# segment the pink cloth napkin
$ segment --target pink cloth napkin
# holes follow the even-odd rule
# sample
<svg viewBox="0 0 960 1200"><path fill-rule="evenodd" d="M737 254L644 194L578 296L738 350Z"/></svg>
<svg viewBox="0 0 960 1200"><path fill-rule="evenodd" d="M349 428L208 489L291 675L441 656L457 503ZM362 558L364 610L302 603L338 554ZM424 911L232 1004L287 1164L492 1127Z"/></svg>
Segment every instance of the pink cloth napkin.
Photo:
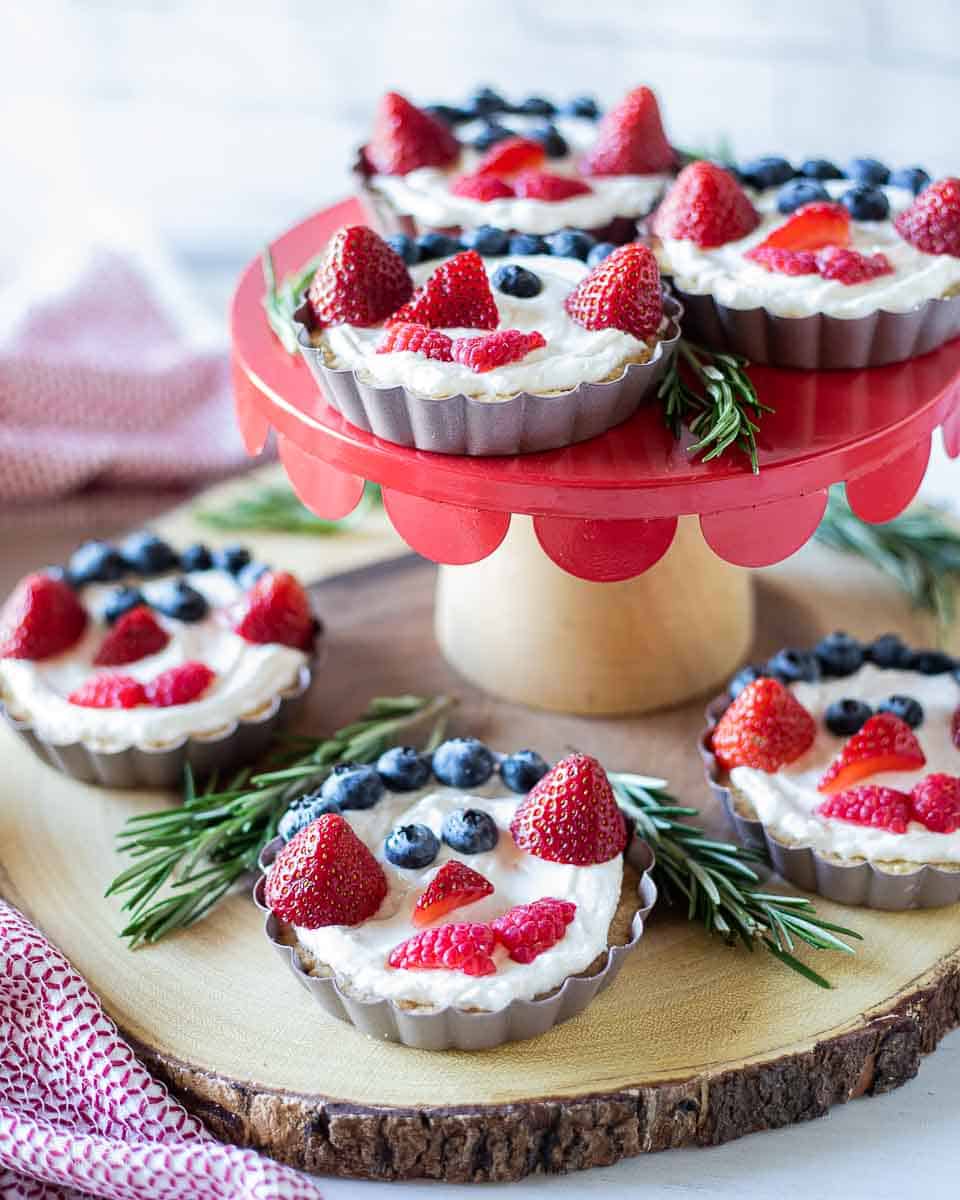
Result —
<svg viewBox="0 0 960 1200"><path fill-rule="evenodd" d="M306 1177L248 1151L218 1143L201 1127L138 1062L79 974L17 910L0 900L0 1199L5 1200L84 1200L91 1196L122 1200L319 1200L320 1192Z"/></svg>
<svg viewBox="0 0 960 1200"><path fill-rule="evenodd" d="M28 502L62 496L94 482L112 485L170 485L225 474L245 460L234 418L227 355L217 338L197 339L179 301L186 298L168 265L125 250L94 245L59 271L26 271L23 280L7 289L0 307L0 502Z"/></svg>

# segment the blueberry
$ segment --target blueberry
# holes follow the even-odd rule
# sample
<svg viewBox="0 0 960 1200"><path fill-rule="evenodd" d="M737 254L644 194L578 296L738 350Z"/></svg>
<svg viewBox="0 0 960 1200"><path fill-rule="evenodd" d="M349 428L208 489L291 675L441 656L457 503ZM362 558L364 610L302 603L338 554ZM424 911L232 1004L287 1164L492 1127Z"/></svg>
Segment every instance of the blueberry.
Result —
<svg viewBox="0 0 960 1200"><path fill-rule="evenodd" d="M776 156L763 156L752 160L740 166L739 171L744 180L753 187L761 190L777 186L786 182L794 177L795 171L791 165L786 159Z"/></svg>
<svg viewBox="0 0 960 1200"><path fill-rule="evenodd" d="M430 777L431 771L429 760L412 747L393 747L382 754L376 764L377 772L386 787L395 792L406 792L415 790L423 786Z"/></svg>
<svg viewBox="0 0 960 1200"><path fill-rule="evenodd" d="M598 242L592 247L587 256L586 262L588 266L593 267L597 265L606 258L618 248L614 243L606 242Z"/></svg>
<svg viewBox="0 0 960 1200"><path fill-rule="evenodd" d="M387 838L385 845L386 858L395 866L414 869L428 867L437 856L440 846L439 840L429 827L418 823L414 823L396 827Z"/></svg>
<svg viewBox="0 0 960 1200"><path fill-rule="evenodd" d="M406 233L394 233L385 239L387 243L403 260L407 266L416 265L420 260L420 250L415 239Z"/></svg>
<svg viewBox="0 0 960 1200"><path fill-rule="evenodd" d="M510 238L508 250L510 255L524 256L545 254L549 254L549 248L543 238L534 234L516 234Z"/></svg>
<svg viewBox="0 0 960 1200"><path fill-rule="evenodd" d="M837 631L827 636L813 649L824 675L839 677L848 676L859 670L864 660L864 649L859 641L846 633Z"/></svg>
<svg viewBox="0 0 960 1200"><path fill-rule="evenodd" d="M825 712L824 719L827 728L836 735L846 737L851 736L860 730L866 722L873 715L873 711L869 705L856 698L844 698L829 705Z"/></svg>
<svg viewBox="0 0 960 1200"><path fill-rule="evenodd" d="M473 147L479 151L484 152L498 142L514 136L514 131L497 122L487 121L472 142Z"/></svg>
<svg viewBox="0 0 960 1200"><path fill-rule="evenodd" d="M847 166L846 175L860 184L875 185L883 185L888 182L890 175L889 168L877 160L869 157L858 157L850 160Z"/></svg>
<svg viewBox="0 0 960 1200"><path fill-rule="evenodd" d="M571 229L564 229L548 235L544 239L549 249L550 254L560 257L575 258L584 261L595 244L595 240L592 236L581 230Z"/></svg>
<svg viewBox="0 0 960 1200"><path fill-rule="evenodd" d="M41 569L41 573L46 575L47 577L56 581L65 583L70 586L72 582L65 567L60 565L50 565Z"/></svg>
<svg viewBox="0 0 960 1200"><path fill-rule="evenodd" d="M172 618L190 623L202 620L207 614L209 607L208 602L203 594L195 589L183 579L177 579L165 584L151 596L151 604L158 611Z"/></svg>
<svg viewBox="0 0 960 1200"><path fill-rule="evenodd" d="M219 569L235 575L239 573L251 560L250 551L245 547L234 544L214 552L214 564Z"/></svg>
<svg viewBox="0 0 960 1200"><path fill-rule="evenodd" d="M513 791L519 793L527 793L549 771L549 765L539 754L528 749L515 752L503 759L500 765L500 774L505 784Z"/></svg>
<svg viewBox="0 0 960 1200"><path fill-rule="evenodd" d="M925 189L931 181L930 175L923 169L919 167L899 168L892 172L888 181L890 186L900 187L911 191L916 195Z"/></svg>
<svg viewBox="0 0 960 1200"><path fill-rule="evenodd" d="M472 119L473 113L461 107L444 104L433 104L424 106L424 111L448 125L453 126Z"/></svg>
<svg viewBox="0 0 960 1200"><path fill-rule="evenodd" d="M167 542L156 535L147 531L140 531L129 536L124 542L121 549L124 558L130 569L145 577L158 576L179 566L179 558Z"/></svg>
<svg viewBox="0 0 960 1200"><path fill-rule="evenodd" d="M509 246L509 236L507 232L494 226L486 225L481 225L476 228L464 231L461 236L462 245L467 249L473 249L482 255L497 256L506 254Z"/></svg>
<svg viewBox="0 0 960 1200"><path fill-rule="evenodd" d="M442 783L455 787L477 787L486 782L495 771L495 760L489 749L475 738L462 737L448 740L440 745L434 752L432 765L434 773Z"/></svg>
<svg viewBox="0 0 960 1200"><path fill-rule="evenodd" d="M321 794L324 799L335 801L343 811L372 808L384 794L384 785L375 767L366 764L340 763L333 767L330 774L322 785Z"/></svg>
<svg viewBox="0 0 960 1200"><path fill-rule="evenodd" d="M298 832L320 816L329 813L340 813L340 805L335 801L323 798L319 790L301 796L290 804L278 823L278 834L286 841L291 840Z"/></svg>
<svg viewBox="0 0 960 1200"><path fill-rule="evenodd" d="M138 606L146 603L142 592L136 587L127 586L116 589L108 596L102 612L103 618L107 624L112 624L125 613Z"/></svg>
<svg viewBox="0 0 960 1200"><path fill-rule="evenodd" d="M264 563L256 561L251 561L238 572L237 577L237 582L242 588L247 589L251 588L261 576L267 573L271 570L270 566Z"/></svg>
<svg viewBox="0 0 960 1200"><path fill-rule="evenodd" d="M809 159L804 161L800 168L800 174L806 178L818 180L831 180L843 178L845 173L831 161L824 159Z"/></svg>
<svg viewBox="0 0 960 1200"><path fill-rule="evenodd" d="M467 110L472 116L481 116L492 112L505 111L508 107L503 97L493 89L486 85L475 90L468 99Z"/></svg>
<svg viewBox="0 0 960 1200"><path fill-rule="evenodd" d="M787 183L780 188L777 197L777 209L784 214L788 214L805 204L816 202L828 201L830 197L825 188L816 181L807 179L797 179Z"/></svg>
<svg viewBox="0 0 960 1200"><path fill-rule="evenodd" d="M556 113L557 109L555 104L543 97L534 95L526 98L517 104L511 106L511 111L517 113L526 115L550 117Z"/></svg>
<svg viewBox="0 0 960 1200"><path fill-rule="evenodd" d="M425 261L447 257L456 254L461 248L460 242L455 238L445 234L434 232L429 232L419 236L416 240L420 261Z"/></svg>
<svg viewBox="0 0 960 1200"><path fill-rule="evenodd" d="M535 128L529 131L529 136L541 144L548 158L560 158L566 156L569 152L569 144L554 124L547 124Z"/></svg>
<svg viewBox="0 0 960 1200"><path fill-rule="evenodd" d="M868 660L880 668L885 669L906 668L909 664L913 653L896 633L887 633L878 637L866 647L866 652Z"/></svg>
<svg viewBox="0 0 960 1200"><path fill-rule="evenodd" d="M814 653L791 648L786 648L781 650L769 660L765 667L765 673L789 683L798 682L817 682L820 677L820 666Z"/></svg>
<svg viewBox="0 0 960 1200"><path fill-rule="evenodd" d="M909 669L925 675L936 675L945 674L953 670L958 665L952 657L945 652L934 650L917 650L911 654L908 665Z"/></svg>
<svg viewBox="0 0 960 1200"><path fill-rule="evenodd" d="M213 557L208 547L197 542L184 550L180 556L181 569L187 572L195 571L199 572L209 570L213 567Z"/></svg>
<svg viewBox="0 0 960 1200"><path fill-rule="evenodd" d="M579 96L574 98L563 107L563 111L569 115L594 120L600 116L600 108L595 98L591 96Z"/></svg>
<svg viewBox="0 0 960 1200"><path fill-rule="evenodd" d="M488 813L475 809L459 809L452 811L445 816L442 826L442 839L453 849L464 854L477 854L492 850L498 842L499 832L496 823Z"/></svg>
<svg viewBox="0 0 960 1200"><path fill-rule="evenodd" d="M543 286L539 276L527 269L516 264L507 264L498 268L493 276L493 284L502 293L520 298L530 298L540 294Z"/></svg>
<svg viewBox="0 0 960 1200"><path fill-rule="evenodd" d="M93 540L84 543L74 551L69 560L67 569L71 582L77 586L94 582L108 582L117 580L127 573L127 565L122 555L114 546L102 541Z"/></svg>
<svg viewBox="0 0 960 1200"><path fill-rule="evenodd" d="M868 221L885 219L889 214L889 201L885 193L877 187L861 184L846 191L840 198L841 203L846 207L854 219Z"/></svg>
<svg viewBox="0 0 960 1200"><path fill-rule="evenodd" d="M731 678L727 686L727 690L732 699L736 699L744 689L761 678L766 676L763 667L752 664L744 667Z"/></svg>
<svg viewBox="0 0 960 1200"><path fill-rule="evenodd" d="M889 697L877 706L877 711L891 714L901 719L911 728L916 729L924 722L924 711L920 703L910 696L896 694Z"/></svg>

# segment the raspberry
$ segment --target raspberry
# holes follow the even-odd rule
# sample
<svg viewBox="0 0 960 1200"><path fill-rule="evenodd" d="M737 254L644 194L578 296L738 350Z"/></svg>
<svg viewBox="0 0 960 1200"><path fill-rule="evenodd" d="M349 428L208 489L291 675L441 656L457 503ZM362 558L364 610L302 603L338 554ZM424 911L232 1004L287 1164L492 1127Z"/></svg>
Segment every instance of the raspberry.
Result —
<svg viewBox="0 0 960 1200"><path fill-rule="evenodd" d="M507 950L511 959L521 963L529 963L549 949L564 937L567 925L574 919L576 903L550 898L545 898L529 904L516 905L502 916L489 923L498 940Z"/></svg>
<svg viewBox="0 0 960 1200"><path fill-rule="evenodd" d="M584 159L583 166L585 173L597 176L604 175L649 174L672 171L676 161L676 156L665 135L656 97L648 87L640 87L633 90L615 107L608 112L599 125L594 145Z"/></svg>
<svg viewBox="0 0 960 1200"><path fill-rule="evenodd" d="M462 364L477 373L484 373L510 363L522 360L529 353L546 345L546 341L539 332L533 331L529 333L517 330L505 330L474 338L457 338L451 347L453 360Z"/></svg>
<svg viewBox="0 0 960 1200"><path fill-rule="evenodd" d="M278 854L269 872L266 887L266 900L272 911L282 920L295 926L310 929L331 925L358 925L374 915L388 892L383 869L343 816L327 812L320 816L296 834Z"/></svg>
<svg viewBox="0 0 960 1200"><path fill-rule="evenodd" d="M308 598L302 586L292 574L285 572L267 572L258 578L248 596L245 610L234 630L239 636L252 643L275 643L306 651L313 646L315 625Z"/></svg>
<svg viewBox="0 0 960 1200"><path fill-rule="evenodd" d="M422 931L395 947L389 954L388 963L391 967L410 970L429 969L459 970L470 976L482 976L496 973L496 965L491 956L495 946L495 934L488 925L477 923L453 923Z"/></svg>
<svg viewBox="0 0 960 1200"><path fill-rule="evenodd" d="M616 804L608 778L597 759L581 754L572 754L561 761L536 784L516 810L510 827L516 846L541 859L582 866L609 861L621 853L626 846L627 834L624 818Z"/></svg>
<svg viewBox="0 0 960 1200"><path fill-rule="evenodd" d="M827 793L835 793L845 790L864 778L887 771L907 771L922 768L926 760L919 742L910 727L901 719L887 712L880 712L870 718L857 733L851 737L820 780L817 790Z"/></svg>
<svg viewBox="0 0 960 1200"><path fill-rule="evenodd" d="M139 605L124 613L104 639L93 661L95 666L113 666L127 664L159 652L168 644L170 637L146 605Z"/></svg>
<svg viewBox="0 0 960 1200"><path fill-rule="evenodd" d="M911 799L909 795L891 788L872 785L860 785L831 796L820 804L817 810L822 816L860 825L881 828L893 833L905 834L911 815Z"/></svg>
<svg viewBox="0 0 960 1200"><path fill-rule="evenodd" d="M520 171L539 168L546 160L545 147L538 141L521 137L510 137L497 142L479 161L474 169L474 175L510 175Z"/></svg>
<svg viewBox="0 0 960 1200"><path fill-rule="evenodd" d="M564 306L567 313L576 323L589 330L599 330L612 327L624 331L642 341L658 332L663 316L661 281L655 256L649 248L638 243L631 243L615 250L590 271L566 298Z"/></svg>
<svg viewBox="0 0 960 1200"><path fill-rule="evenodd" d="M719 764L728 770L736 766L748 766L770 773L797 759L812 746L816 735L816 724L812 716L783 684L771 678L761 677L743 689L722 716L712 735L712 748Z"/></svg>
<svg viewBox="0 0 960 1200"><path fill-rule="evenodd" d="M12 658L38 661L58 655L71 647L80 639L87 625L87 613L70 587L64 582L44 573L35 573L23 579L11 595L0 614L0 658Z"/></svg>
<svg viewBox="0 0 960 1200"><path fill-rule="evenodd" d="M441 331L431 329L424 325L411 322L398 322L387 327L377 347L377 353L383 353L407 351L421 354L427 358L448 362L452 360L452 339Z"/></svg>
<svg viewBox="0 0 960 1200"><path fill-rule="evenodd" d="M340 229L333 235L308 290L308 304L315 323L320 327L347 323L364 327L378 324L408 300L413 292L413 283L403 258L372 230L364 226L347 226Z"/></svg>
<svg viewBox="0 0 960 1200"><path fill-rule="evenodd" d="M475 175L463 175L455 180L450 189L451 193L457 196L479 200L484 202L502 198L508 198L515 195L514 189L500 177L492 175Z"/></svg>
<svg viewBox="0 0 960 1200"><path fill-rule="evenodd" d="M499 321L499 316L482 259L476 251L470 250L455 255L442 263L406 305L393 315L392 322L415 322L432 328L455 327L495 329Z"/></svg>
<svg viewBox="0 0 960 1200"><path fill-rule="evenodd" d="M881 253L866 256L854 250L834 246L822 249L816 255L817 270L824 279L835 280L847 286L855 285L893 272L893 268L885 255Z"/></svg>
<svg viewBox="0 0 960 1200"><path fill-rule="evenodd" d="M215 672L205 664L197 661L189 661L164 671L144 686L146 701L154 707L167 707L186 704L198 699L209 686L215 677Z"/></svg>
<svg viewBox="0 0 960 1200"><path fill-rule="evenodd" d="M412 104L398 93L389 92L382 99L376 116L373 134L365 149L366 160L377 173L389 175L402 175L420 167L448 165L458 157L460 150L458 141L446 125Z"/></svg>
<svg viewBox="0 0 960 1200"><path fill-rule="evenodd" d="M931 831L946 834L953 833L960 829L960 778L941 773L929 775L913 787L911 794L913 817Z"/></svg>
<svg viewBox="0 0 960 1200"><path fill-rule="evenodd" d="M841 247L848 245L850 236L850 214L842 204L824 201L815 201L800 207L781 225L774 229L759 246L783 250L806 251L818 250L828 246Z"/></svg>
<svg viewBox="0 0 960 1200"><path fill-rule="evenodd" d="M459 860L452 859L443 864L418 899L412 914L412 922L418 926L425 926L457 908L470 904L494 892L494 887L485 877Z"/></svg>
<svg viewBox="0 0 960 1200"><path fill-rule="evenodd" d="M593 191L590 186L582 180L569 176L565 176L543 171L525 171L518 175L514 182L515 194L520 197L552 202L559 201L580 195L589 194Z"/></svg>
<svg viewBox="0 0 960 1200"><path fill-rule="evenodd" d="M146 703L146 696L143 686L138 680L126 675L115 673L94 675L68 696L68 702L78 706L105 709L130 709Z"/></svg>
<svg viewBox="0 0 960 1200"><path fill-rule="evenodd" d="M744 253L744 257L772 273L779 273L792 276L818 273L816 255L810 251L799 251L759 245Z"/></svg>
<svg viewBox="0 0 960 1200"><path fill-rule="evenodd" d="M653 230L661 238L692 241L701 248L710 248L743 238L758 225L760 218L745 192L730 173L713 163L698 161L685 166L653 216Z"/></svg>
<svg viewBox="0 0 960 1200"><path fill-rule="evenodd" d="M921 251L932 254L947 254L960 258L960 178L947 177L930 185L921 192L911 206L895 217L894 224L901 237Z"/></svg>

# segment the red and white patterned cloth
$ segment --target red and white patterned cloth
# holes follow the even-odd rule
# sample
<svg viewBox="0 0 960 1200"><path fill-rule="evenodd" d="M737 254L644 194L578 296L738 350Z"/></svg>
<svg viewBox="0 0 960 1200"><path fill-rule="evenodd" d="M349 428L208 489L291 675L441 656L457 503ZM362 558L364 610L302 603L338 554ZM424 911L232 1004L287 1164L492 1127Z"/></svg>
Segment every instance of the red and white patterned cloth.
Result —
<svg viewBox="0 0 960 1200"><path fill-rule="evenodd" d="M139 1063L78 973L17 910L0 900L0 1199L5 1200L84 1200L91 1196L122 1200L319 1200L320 1192L308 1178L246 1150L223 1145L212 1138Z"/></svg>

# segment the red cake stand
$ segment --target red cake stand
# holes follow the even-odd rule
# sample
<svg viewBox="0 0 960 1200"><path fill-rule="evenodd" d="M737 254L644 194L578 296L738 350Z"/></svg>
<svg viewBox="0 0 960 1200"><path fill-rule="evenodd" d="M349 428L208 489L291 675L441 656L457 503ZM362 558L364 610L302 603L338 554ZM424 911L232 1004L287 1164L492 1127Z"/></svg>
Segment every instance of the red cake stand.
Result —
<svg viewBox="0 0 960 1200"><path fill-rule="evenodd" d="M243 273L232 303L231 321L237 415L247 450L257 455L274 427L281 459L298 496L318 515L339 519L357 506L366 478L381 484L388 518L411 548L440 564L436 631L443 651L463 673L494 693L542 707L582 713L621 713L665 706L715 687L743 658L751 637L752 609L748 568L779 562L807 543L823 515L829 485L844 480L852 509L869 522L889 521L914 498L927 466L933 431L941 425L949 455L960 455L960 339L907 363L859 371L810 372L751 368L759 394L777 409L762 420L758 476L734 453L708 463L689 459L689 440L674 441L654 404L605 435L566 449L505 459L438 455L389 444L350 425L325 402L305 364L282 347L265 322L261 264L254 259ZM357 202L346 200L285 232L271 247L279 277L303 266L340 225L363 220Z"/></svg>

